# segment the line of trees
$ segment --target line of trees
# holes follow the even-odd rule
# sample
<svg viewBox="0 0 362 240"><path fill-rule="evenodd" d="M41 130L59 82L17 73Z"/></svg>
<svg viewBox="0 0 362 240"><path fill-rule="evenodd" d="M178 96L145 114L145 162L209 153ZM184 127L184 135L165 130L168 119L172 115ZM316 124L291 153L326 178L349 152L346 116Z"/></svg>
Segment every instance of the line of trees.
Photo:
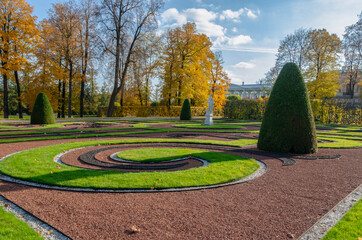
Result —
<svg viewBox="0 0 362 240"><path fill-rule="evenodd" d="M357 83L360 82L361 74L362 48L362 12L357 23L346 27L342 40L335 34L331 34L325 29L298 29L292 34L287 35L280 43L278 50L275 66L270 69L266 74L265 81L271 83L275 81L281 69L285 63L290 62L296 63L300 69L304 78L307 82L307 86L309 91L310 97L317 99L323 99L335 96L340 86L339 81L341 73L347 76L346 82L349 86L350 97L353 98L354 89ZM344 60L340 59L343 55Z"/></svg>
<svg viewBox="0 0 362 240"><path fill-rule="evenodd" d="M1 0L0 11L3 16L0 21L0 70L2 77L1 93L3 99L0 109L7 119L10 113L18 112L21 119L23 110L30 111L37 95L41 91L46 93L59 118L70 117L77 112L82 118L84 114L95 113L97 106L108 106L107 116L111 117L116 106L126 106L133 105L146 106L150 103L153 87L152 80L158 78L160 81L156 92L160 93L161 103L168 106L175 105L180 106L184 99L189 98L193 106L204 106L209 94L213 93L216 105L220 106L226 101L224 96L230 82L222 67L222 58L220 53L213 53L210 49L212 45L207 35L197 33L194 24L189 23L182 27L168 30L163 35L157 34L157 23L156 18L163 4L162 0L71 0L53 5L46 18L39 22L33 14L33 8L24 0ZM105 78L105 84L100 90L96 83L96 79Z"/></svg>

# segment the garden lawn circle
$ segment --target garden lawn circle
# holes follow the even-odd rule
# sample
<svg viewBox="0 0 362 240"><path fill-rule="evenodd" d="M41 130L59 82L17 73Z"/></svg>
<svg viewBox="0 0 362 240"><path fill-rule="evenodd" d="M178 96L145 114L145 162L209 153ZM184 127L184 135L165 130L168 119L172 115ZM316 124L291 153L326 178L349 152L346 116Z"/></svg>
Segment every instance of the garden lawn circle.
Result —
<svg viewBox="0 0 362 240"><path fill-rule="evenodd" d="M231 182L235 182L254 173L263 165L264 168L260 176L266 171L266 167L262 163L255 160L236 155L219 152L213 152L207 149L193 149L192 155L210 162L208 166L179 171L161 172L156 171L150 172L131 172L109 171L89 170L70 166L62 165L53 161L55 156L74 149L84 147L127 143L128 144L138 144L143 142L141 140L115 141L100 141L78 142L46 146L19 152L6 157L0 162L0 172L5 175L28 182L38 183L47 185L74 188L113 189L166 189L170 188L174 189L191 188L202 186L214 186ZM156 140L148 140L149 143L159 142L172 144L172 142L160 139ZM197 145L190 147L197 148ZM147 143L147 138L143 141Z"/></svg>
<svg viewBox="0 0 362 240"><path fill-rule="evenodd" d="M173 125L173 127L182 128L202 129L242 129L246 127L241 124L222 124L216 123L213 125L205 125L201 123L191 123L187 124L177 124Z"/></svg>

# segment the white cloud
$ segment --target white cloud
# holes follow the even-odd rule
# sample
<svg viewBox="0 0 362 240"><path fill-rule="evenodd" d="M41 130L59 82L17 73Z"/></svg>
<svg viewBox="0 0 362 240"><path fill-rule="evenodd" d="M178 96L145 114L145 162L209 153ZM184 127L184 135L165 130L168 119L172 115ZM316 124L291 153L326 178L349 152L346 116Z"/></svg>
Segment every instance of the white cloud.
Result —
<svg viewBox="0 0 362 240"><path fill-rule="evenodd" d="M198 31L205 34L210 37L217 37L224 36L225 31L226 31L224 27L213 22L219 14L207 10L203 8L191 8L184 10L180 12L174 8L170 8L161 14L161 18L160 25L167 28L168 27L172 28L181 26L189 22L195 22Z"/></svg>
<svg viewBox="0 0 362 240"><path fill-rule="evenodd" d="M164 12L161 14L161 18L160 25L166 23L168 23L167 27L175 27L180 26L186 23L187 21L187 19L185 15L179 13L179 11L175 8L172 8L168 9ZM170 24L171 23L173 24Z"/></svg>
<svg viewBox="0 0 362 240"><path fill-rule="evenodd" d="M236 46L252 42L252 40L250 36L244 35L237 35L239 36L232 37L227 39L227 41L228 45L232 46Z"/></svg>
<svg viewBox="0 0 362 240"><path fill-rule="evenodd" d="M244 9L242 8L237 11L233 11L229 9L222 11L222 13L220 15L220 20L226 20L224 19L234 20L239 19L239 18L244 11Z"/></svg>
<svg viewBox="0 0 362 240"><path fill-rule="evenodd" d="M196 23L197 28L201 33L205 33L207 35L211 37L214 37L223 36L225 32L225 28L220 25L214 23L213 21L217 18L217 14L211 11L201 8L197 9L193 8L191 8L182 12L186 17L187 19L192 21Z"/></svg>
<svg viewBox="0 0 362 240"><path fill-rule="evenodd" d="M253 63L247 62L240 62L232 66L234 68L249 69L255 68L257 66Z"/></svg>
<svg viewBox="0 0 362 240"><path fill-rule="evenodd" d="M261 13L259 11L259 10L255 12L254 12L251 10L246 8L244 9L248 12L247 13L246 15L250 18L254 19L257 18L257 14Z"/></svg>
<svg viewBox="0 0 362 240"><path fill-rule="evenodd" d="M235 22L239 22L240 20L240 18L243 14L249 18L255 19L256 18L257 18L260 13L260 11L259 10L253 11L247 8L240 8L239 10L235 11L233 11L229 9L222 11L222 12L219 17L220 20L231 20Z"/></svg>
<svg viewBox="0 0 362 240"><path fill-rule="evenodd" d="M238 28L234 27L232 28L232 32L236 33L237 31L237 29Z"/></svg>

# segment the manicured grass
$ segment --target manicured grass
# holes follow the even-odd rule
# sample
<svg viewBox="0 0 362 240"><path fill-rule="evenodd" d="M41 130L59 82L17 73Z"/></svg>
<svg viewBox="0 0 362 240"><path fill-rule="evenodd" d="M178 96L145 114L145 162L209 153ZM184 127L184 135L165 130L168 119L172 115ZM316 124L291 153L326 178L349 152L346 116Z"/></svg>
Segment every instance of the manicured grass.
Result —
<svg viewBox="0 0 362 240"><path fill-rule="evenodd" d="M9 240L15 239L28 240L39 240L43 239L38 233L31 228L23 221L17 218L12 214L4 210L3 207L0 207L0 239Z"/></svg>
<svg viewBox="0 0 362 240"><path fill-rule="evenodd" d="M334 142L318 143L318 147L327 148L345 148L358 147L362 147L362 141L360 140L354 140L341 137L337 136L323 135L318 135L318 139L323 140L327 140L336 141Z"/></svg>
<svg viewBox="0 0 362 240"><path fill-rule="evenodd" d="M75 187L108 188L158 188L181 187L208 185L227 182L247 176L257 170L259 166L255 160L249 159L235 155L213 152L202 150L196 150L192 154L197 157L207 160L212 164L205 167L171 172L141 172L135 173L129 172L107 171L87 170L58 164L53 161L54 156L62 152L75 148L90 146L101 144L101 145L122 143L161 142L189 142L191 141L166 139L138 139L136 140L91 141L70 143L41 147L34 149L26 150L8 157L0 163L0 172L4 174L30 181L48 184ZM218 141L197 141L195 140L191 142L209 143Z"/></svg>
<svg viewBox="0 0 362 240"><path fill-rule="evenodd" d="M209 125L205 125L202 123L197 123L195 124L179 124L173 125L174 127L185 128L205 129L240 129L245 127L241 125L231 124L219 124Z"/></svg>
<svg viewBox="0 0 362 240"><path fill-rule="evenodd" d="M356 240L362 237L362 199L360 199L346 214L333 228L329 230L327 234L324 236L323 240L347 239L354 239Z"/></svg>
<svg viewBox="0 0 362 240"><path fill-rule="evenodd" d="M126 150L118 153L117 156L125 160L144 162L158 162L170 160L174 159L183 158L193 154L195 151L194 149L174 148L142 148L138 149Z"/></svg>
<svg viewBox="0 0 362 240"><path fill-rule="evenodd" d="M362 133L361 131L353 130L346 130L348 131L342 130L331 130L327 132L323 131L317 131L318 134L327 134L325 133L330 134L343 135L354 136L358 136L362 137Z"/></svg>
<svg viewBox="0 0 362 240"><path fill-rule="evenodd" d="M12 126L8 129L2 127L0 130L0 132L3 131L29 131L34 130L49 129L60 128L66 126L64 125L69 125L77 123L81 123L79 122L69 122L65 123L61 123L51 124L35 127L31 127L34 126L29 124L30 127L24 128L13 128L16 126ZM24 133L20 133L18 134L22 134Z"/></svg>

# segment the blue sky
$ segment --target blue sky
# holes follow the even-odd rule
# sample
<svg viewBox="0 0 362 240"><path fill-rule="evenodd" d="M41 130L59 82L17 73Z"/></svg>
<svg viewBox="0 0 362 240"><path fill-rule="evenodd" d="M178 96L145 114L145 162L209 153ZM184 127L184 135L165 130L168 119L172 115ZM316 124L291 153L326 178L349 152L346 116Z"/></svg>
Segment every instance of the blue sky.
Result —
<svg viewBox="0 0 362 240"><path fill-rule="evenodd" d="M241 84L242 82L253 83L264 77L265 73L274 65L275 55L280 41L288 34L292 33L299 28L325 28L331 33L335 33L341 38L346 26L353 24L358 20L357 16L362 10L361 0L233 0L165 0L165 4L159 16L159 25L161 30L180 26L188 22L195 22L198 31L209 36L214 45L213 49L222 51L224 62L224 68L228 73L232 83ZM57 1L49 0L27 0L34 8L34 14L40 19L46 17L48 9Z"/></svg>

